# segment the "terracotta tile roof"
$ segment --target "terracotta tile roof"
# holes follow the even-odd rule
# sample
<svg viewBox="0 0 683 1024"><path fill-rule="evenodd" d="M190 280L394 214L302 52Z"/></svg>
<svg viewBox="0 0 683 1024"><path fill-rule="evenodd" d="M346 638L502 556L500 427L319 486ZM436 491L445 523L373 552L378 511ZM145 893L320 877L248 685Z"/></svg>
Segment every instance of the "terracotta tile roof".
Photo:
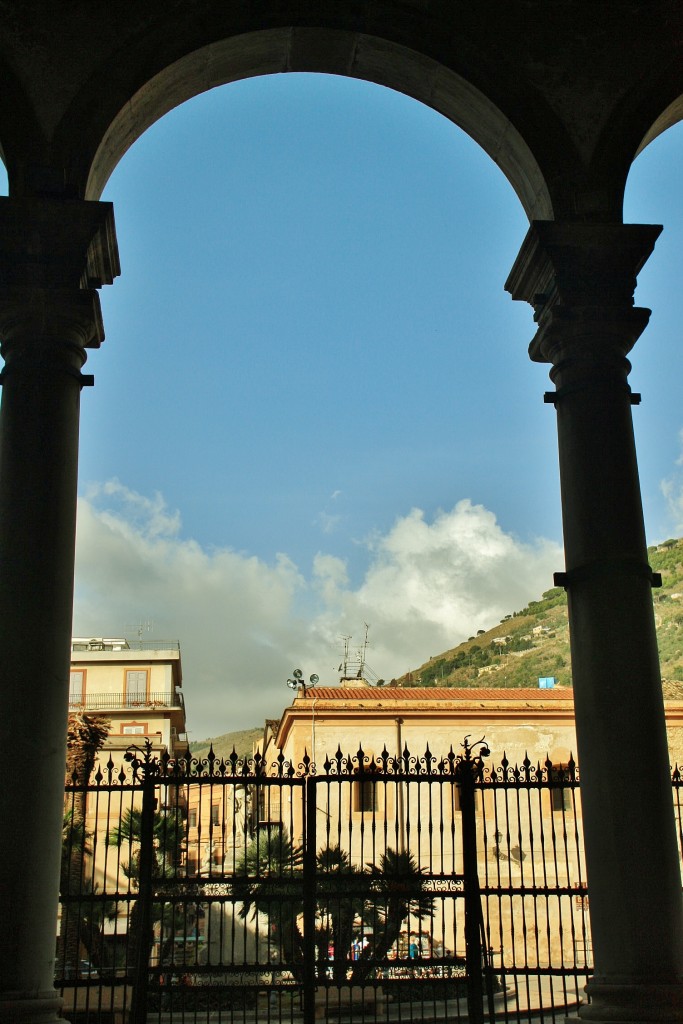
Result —
<svg viewBox="0 0 683 1024"><path fill-rule="evenodd" d="M543 690L532 687L519 688L443 687L366 687L318 686L313 690L309 690L305 697L300 693L295 697L296 702L313 699L355 701L382 701L393 700L416 701L453 700L468 701L518 701L541 700L551 702L555 700L573 700L573 689L566 687Z"/></svg>

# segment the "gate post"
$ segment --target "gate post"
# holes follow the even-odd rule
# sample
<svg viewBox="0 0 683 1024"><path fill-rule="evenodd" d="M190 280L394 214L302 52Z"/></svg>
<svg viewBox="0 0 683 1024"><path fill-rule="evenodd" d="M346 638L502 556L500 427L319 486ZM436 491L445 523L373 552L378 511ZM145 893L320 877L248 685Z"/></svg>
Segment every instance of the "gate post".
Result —
<svg viewBox="0 0 683 1024"><path fill-rule="evenodd" d="M484 1013L482 922L480 888L478 876L475 807L475 781L482 776L483 759L490 752L481 740L471 746L466 735L463 744L465 753L458 757L455 770L460 789L460 803L462 832L465 917L465 929L468 1017L470 1024L484 1024ZM481 744L479 756L472 757L473 748Z"/></svg>
<svg viewBox="0 0 683 1024"><path fill-rule="evenodd" d="M316 779L308 774L304 781L304 827L303 886L303 948L304 952L303 975L303 1024L314 1024L315 1017L316 975L315 923L316 903Z"/></svg>
<svg viewBox="0 0 683 1024"><path fill-rule="evenodd" d="M142 771L142 803L140 821L139 886L136 904L137 927L133 932L136 944L133 950L133 996L129 1024L146 1024L149 975L149 936L153 927L152 918L154 847L154 817L157 806L155 787L158 765L151 755L151 745L148 740L144 761L139 761L134 755L131 759L135 773L140 767ZM132 912L129 916L129 940L131 930Z"/></svg>

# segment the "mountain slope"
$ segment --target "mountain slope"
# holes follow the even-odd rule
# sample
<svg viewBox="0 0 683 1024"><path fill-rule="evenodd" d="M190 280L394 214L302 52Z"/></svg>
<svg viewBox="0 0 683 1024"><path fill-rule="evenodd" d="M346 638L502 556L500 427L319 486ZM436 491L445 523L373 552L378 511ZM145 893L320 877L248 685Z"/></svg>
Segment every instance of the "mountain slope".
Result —
<svg viewBox="0 0 683 1024"><path fill-rule="evenodd" d="M473 686L508 687L537 686L539 677L555 677L555 686L572 686L566 592L560 588L553 588L524 608L507 616L492 628L479 630L469 639L398 678L390 680L392 685L415 686ZM649 562L653 570L662 574L663 587L652 591L665 696L683 696L683 539L673 539L648 549ZM229 757L234 745L239 756L251 756L253 742L263 736L263 727L223 734L211 740L195 741L189 745L194 756L206 757L211 742L218 757Z"/></svg>
<svg viewBox="0 0 683 1024"><path fill-rule="evenodd" d="M566 592L560 588L553 588L524 608L507 616L493 627L479 630L466 641L437 656L392 682L406 686L481 686L506 687L537 686L539 677L554 677L558 686L572 686ZM649 562L653 570L662 574L663 588L653 590L654 604L663 680L669 688L678 690L683 679L683 540L671 540L648 549Z"/></svg>
<svg viewBox="0 0 683 1024"><path fill-rule="evenodd" d="M239 731L229 732L218 737L190 742L190 749L192 756L201 759L208 755L210 747L213 746L214 754L220 758L228 758L232 752L233 747L240 758L252 756L254 742L263 739L263 726Z"/></svg>

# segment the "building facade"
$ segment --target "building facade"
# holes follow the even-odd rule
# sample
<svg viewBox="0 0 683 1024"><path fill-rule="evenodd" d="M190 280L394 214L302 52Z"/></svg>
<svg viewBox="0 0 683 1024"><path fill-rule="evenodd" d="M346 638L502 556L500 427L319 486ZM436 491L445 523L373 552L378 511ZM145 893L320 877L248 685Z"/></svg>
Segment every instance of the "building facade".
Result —
<svg viewBox="0 0 683 1024"><path fill-rule="evenodd" d="M146 748L155 757L180 757L188 751L180 645L178 641L131 641L121 638L99 637L72 637L69 703L69 712L100 716L108 722L108 732L94 766L105 782L127 768L126 753L131 747ZM63 856L69 861L79 849L78 886L91 893L130 893L136 886L135 871L131 872L139 845L135 814L139 814L141 803L139 795L117 805L113 790L83 791L82 780L67 779L64 813ZM122 965L129 930L130 908L127 901L112 897L105 917L87 928L81 908L68 902L60 907L57 925L58 936L56 974L67 979L75 973L77 963L89 963L89 957L112 968ZM185 854L184 842L186 811L185 792L175 789L172 808L162 801L157 811L177 826L178 848L168 855L180 865ZM69 889L69 880L62 877L62 889ZM112 843L120 835L118 846Z"/></svg>
<svg viewBox="0 0 683 1024"><path fill-rule="evenodd" d="M109 734L105 743L105 762L109 754L118 765L130 744L150 741L157 755L166 752L174 758L187 750L186 722L180 645L178 641L130 641L120 638L78 638L72 638L69 701L69 712L90 712L105 716L110 722Z"/></svg>

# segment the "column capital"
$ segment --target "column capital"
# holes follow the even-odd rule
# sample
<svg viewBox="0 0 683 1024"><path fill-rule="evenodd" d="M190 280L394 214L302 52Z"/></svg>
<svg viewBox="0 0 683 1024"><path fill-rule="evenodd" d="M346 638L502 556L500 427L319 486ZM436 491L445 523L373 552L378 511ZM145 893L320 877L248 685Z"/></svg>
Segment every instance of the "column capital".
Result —
<svg viewBox="0 0 683 1024"><path fill-rule="evenodd" d="M113 281L120 273L120 269L112 203L104 202L26 197L16 198L0 197L0 262L3 267L3 284L47 288L98 288Z"/></svg>
<svg viewBox="0 0 683 1024"><path fill-rule="evenodd" d="M60 363L76 375L85 360L84 348L99 346L105 338L97 288L110 283L120 273L112 204L75 200L2 197L0 201L0 264L4 268L0 283L0 331L2 353L7 363L4 376L19 368L43 374Z"/></svg>
<svg viewBox="0 0 683 1024"><path fill-rule="evenodd" d="M531 360L556 363L566 357L566 346L573 341L588 341L593 348L597 337L615 353L623 356L632 348L648 322L650 311L633 305L633 298L638 274L649 257L662 228L658 225L599 224L545 221L533 221L505 285L513 299L528 301L534 308L534 318L540 327L529 348Z"/></svg>

